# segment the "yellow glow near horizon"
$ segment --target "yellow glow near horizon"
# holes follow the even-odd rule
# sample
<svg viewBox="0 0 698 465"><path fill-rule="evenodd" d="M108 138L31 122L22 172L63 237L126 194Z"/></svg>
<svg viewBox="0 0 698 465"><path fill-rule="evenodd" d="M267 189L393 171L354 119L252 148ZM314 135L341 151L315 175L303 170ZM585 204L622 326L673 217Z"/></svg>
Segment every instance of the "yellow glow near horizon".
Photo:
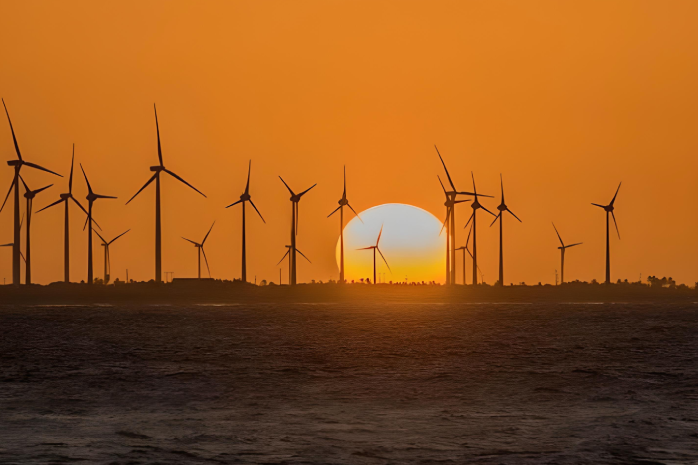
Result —
<svg viewBox="0 0 698 465"><path fill-rule="evenodd" d="M384 204L359 212L362 222L354 216L344 228L345 254L345 279L349 282L367 278L373 279L373 250L356 250L375 245L381 226L384 226L379 246L390 267L390 271L378 253L376 260L378 274L385 273L385 282L403 282L406 278L409 282L434 281L443 283L445 276L445 258L446 238L444 233L440 235L441 223L434 215L420 208L404 204ZM336 249L336 258L338 266L340 261L340 242L338 238Z"/></svg>

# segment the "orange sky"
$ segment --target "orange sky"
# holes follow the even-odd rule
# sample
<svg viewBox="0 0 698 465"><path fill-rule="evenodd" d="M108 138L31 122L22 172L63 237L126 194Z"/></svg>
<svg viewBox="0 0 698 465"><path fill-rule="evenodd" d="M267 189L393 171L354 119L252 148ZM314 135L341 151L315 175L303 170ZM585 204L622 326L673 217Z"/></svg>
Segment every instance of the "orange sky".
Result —
<svg viewBox="0 0 698 465"><path fill-rule="evenodd" d="M183 278L196 274L196 251L179 237L202 238L213 219L218 221L206 246L214 277L239 278L240 211L223 207L237 199L244 187L248 158L253 160L252 194L268 225L249 216L249 275L278 281L278 262L288 241L289 197L278 175L298 191L319 183L302 201L299 246L314 264L299 263L299 280L338 278L333 249L337 239L337 218L326 219L341 195L341 168L346 162L350 201L358 211L387 202L410 203L443 217L443 197L435 175L443 174L432 144L440 147L459 189L470 189L469 172L474 169L480 192L497 194L500 171L504 176L508 205L525 223L507 222L507 282L552 282L560 258L551 219L568 242L585 242L567 254L567 279L604 279L604 213L589 202L608 203L619 181L623 181L616 208L622 240L613 239L613 279L665 274L690 285L698 280L698 182L698 28L698 3L691 1L531 1L375 2L328 0L324 1L176 2L0 2L0 94L8 104L24 158L67 175L72 142L97 192L119 196L119 200L96 203L95 216L110 237L132 227L132 231L112 247L112 276L151 279L154 272L154 192L151 187L127 207L123 204L143 185L157 159L152 102L157 104L166 166L208 194L208 200L167 178L163 182L163 269ZM62 278L62 210L56 209L33 216L33 268L35 281L45 283ZM488 282L494 282L497 271L497 233L480 222L480 265ZM73 209L72 279L86 278L86 243L80 215ZM13 172L3 161L15 157L8 124L0 117L0 187L4 196ZM38 210L66 190L67 180L25 170L31 188L56 181L57 185L34 200ZM11 242L11 207L0 213L0 243ZM0 277L11 278L10 249L0 249ZM471 211L467 205L458 210L457 221L461 229ZM102 276L101 248L96 250L95 275ZM84 182L76 179L76 195L85 198ZM482 204L495 208L498 198ZM459 229L458 246L466 237Z"/></svg>

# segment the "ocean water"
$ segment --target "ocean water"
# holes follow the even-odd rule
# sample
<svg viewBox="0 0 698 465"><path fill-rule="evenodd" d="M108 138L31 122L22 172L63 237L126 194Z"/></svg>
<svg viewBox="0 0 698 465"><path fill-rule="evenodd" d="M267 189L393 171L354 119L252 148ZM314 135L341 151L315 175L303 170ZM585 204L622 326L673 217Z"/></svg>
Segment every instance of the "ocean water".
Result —
<svg viewBox="0 0 698 465"><path fill-rule="evenodd" d="M407 463L571 463L698 463L698 305L694 304L291 304L156 306L0 306L0 463L335 463L358 464Z"/></svg>

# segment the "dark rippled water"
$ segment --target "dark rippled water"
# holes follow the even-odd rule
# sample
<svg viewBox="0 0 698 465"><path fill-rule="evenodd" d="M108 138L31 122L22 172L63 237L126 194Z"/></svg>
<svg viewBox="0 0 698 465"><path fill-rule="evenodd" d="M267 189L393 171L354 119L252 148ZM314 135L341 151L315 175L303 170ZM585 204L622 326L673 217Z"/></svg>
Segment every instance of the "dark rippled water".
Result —
<svg viewBox="0 0 698 465"><path fill-rule="evenodd" d="M198 306L0 307L0 462L43 463L82 461L86 463L499 463L698 463L698 305L637 304L445 305L417 304L372 305L326 304Z"/></svg>

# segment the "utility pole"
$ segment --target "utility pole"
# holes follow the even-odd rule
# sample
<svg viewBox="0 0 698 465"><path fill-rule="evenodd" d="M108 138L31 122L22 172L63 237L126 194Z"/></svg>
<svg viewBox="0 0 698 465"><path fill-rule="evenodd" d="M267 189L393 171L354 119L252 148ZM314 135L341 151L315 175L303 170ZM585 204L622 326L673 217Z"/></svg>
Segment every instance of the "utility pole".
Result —
<svg viewBox="0 0 698 465"><path fill-rule="evenodd" d="M558 283L558 271L559 270L555 269L555 284L557 287Z"/></svg>

